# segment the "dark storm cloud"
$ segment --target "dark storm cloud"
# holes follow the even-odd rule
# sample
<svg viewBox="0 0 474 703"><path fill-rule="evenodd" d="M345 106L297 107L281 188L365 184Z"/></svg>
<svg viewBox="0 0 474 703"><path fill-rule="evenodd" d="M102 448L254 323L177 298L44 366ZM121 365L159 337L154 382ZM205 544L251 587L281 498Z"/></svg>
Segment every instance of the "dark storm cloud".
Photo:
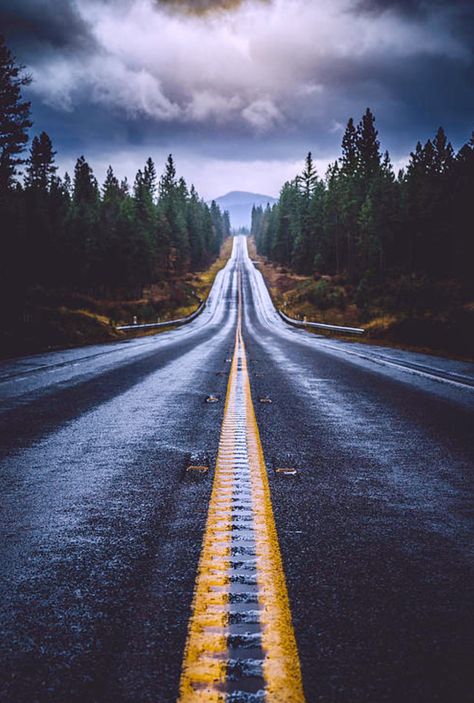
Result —
<svg viewBox="0 0 474 703"><path fill-rule="evenodd" d="M452 32L461 38L472 47L474 40L474 0L359 0L355 8L355 12L377 15L389 11L424 21L437 14L445 19L444 30ZM441 26L438 31L443 31Z"/></svg>
<svg viewBox="0 0 474 703"><path fill-rule="evenodd" d="M14 44L23 55L28 56L39 51L45 51L45 44L57 48L76 48L89 46L93 43L90 27L78 11L74 4L67 0L63 0L60 4L55 0L2 0L0 7L0 30L10 43Z"/></svg>
<svg viewBox="0 0 474 703"><path fill-rule="evenodd" d="M105 158L122 163L124 170L140 166L144 153L178 151L202 164L223 160L234 171L233 163L268 162L267 178L279 171L274 162L291 164L311 148L322 162L337 156L344 124L351 114L357 120L368 105L375 111L383 147L389 147L395 157L406 156L419 138L426 139L443 123L456 146L467 140L474 125L473 56L474 4L460 0L319 0L313 4L303 0L201 0L80 0L64 2L29 0L3 0L0 12L1 28L21 61L28 64L34 79L31 89L36 130L49 130L60 153L76 156L84 151L102 164Z"/></svg>
<svg viewBox="0 0 474 703"><path fill-rule="evenodd" d="M472 0L359 0L356 6L356 10L368 12L382 12L388 10L393 10L402 13L427 15L431 13L435 10L444 7L449 8L458 7L467 11L472 10Z"/></svg>
<svg viewBox="0 0 474 703"><path fill-rule="evenodd" d="M346 104L347 114L358 120L367 105L375 111L383 147L387 147L396 154L408 153L418 139L424 141L433 136L438 126L444 125L454 143L459 146L468 139L474 127L474 91L469 88L474 85L474 65L470 62L465 63L449 57L438 56L434 57L421 54L414 62L412 57L399 58L395 63L388 57L377 62L367 62L362 59L351 61L335 61L325 67L327 78L336 88L332 96L334 111L341 110L341 94L351 95Z"/></svg>

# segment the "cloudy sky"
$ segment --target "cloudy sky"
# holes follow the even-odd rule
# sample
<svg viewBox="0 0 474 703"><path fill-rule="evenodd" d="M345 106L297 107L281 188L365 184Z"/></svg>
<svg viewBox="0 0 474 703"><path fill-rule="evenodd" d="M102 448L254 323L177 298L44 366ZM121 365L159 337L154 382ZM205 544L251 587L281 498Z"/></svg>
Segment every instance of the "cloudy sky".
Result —
<svg viewBox="0 0 474 703"><path fill-rule="evenodd" d="M33 104L34 131L47 130L57 149L60 166L71 170L76 157L83 153L101 179L109 162L119 175L131 178L150 154L160 170L169 151L175 155L179 171L208 199L234 189L257 191L276 196L283 181L294 176L308 150L312 150L321 171L338 155L343 127L350 115L358 119L368 105L375 112L383 148L388 148L397 166L402 164L418 139L427 140L442 123L456 147L468 139L474 127L474 0L194 0L0 0L0 29L19 60L26 65L34 80L27 92Z"/></svg>

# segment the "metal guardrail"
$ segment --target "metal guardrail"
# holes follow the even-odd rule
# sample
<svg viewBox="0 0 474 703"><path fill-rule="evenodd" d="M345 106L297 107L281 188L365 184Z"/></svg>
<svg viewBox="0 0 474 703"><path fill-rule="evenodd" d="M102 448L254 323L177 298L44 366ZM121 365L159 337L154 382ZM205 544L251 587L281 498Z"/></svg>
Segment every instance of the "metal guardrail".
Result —
<svg viewBox="0 0 474 703"><path fill-rule="evenodd" d="M307 327L323 329L323 330L334 331L349 334L361 335L365 333L365 329L359 328L347 327L322 323L310 322L303 320L298 320L290 317L281 311L282 310L276 309L281 318L287 323L296 327L303 328Z"/></svg>
<svg viewBox="0 0 474 703"><path fill-rule="evenodd" d="M192 321L201 314L206 304L206 301L200 303L199 307L195 312L188 316L181 318L154 323L136 324L116 326L115 329L123 331L157 328L176 326L180 326L188 323Z"/></svg>

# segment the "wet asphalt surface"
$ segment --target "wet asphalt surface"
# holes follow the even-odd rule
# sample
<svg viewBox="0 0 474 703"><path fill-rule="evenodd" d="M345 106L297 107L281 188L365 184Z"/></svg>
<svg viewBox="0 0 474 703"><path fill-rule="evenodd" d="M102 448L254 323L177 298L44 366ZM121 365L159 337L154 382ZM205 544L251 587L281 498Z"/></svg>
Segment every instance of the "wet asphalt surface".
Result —
<svg viewBox="0 0 474 703"><path fill-rule="evenodd" d="M244 333L256 411L269 472L273 503L308 703L473 702L473 544L472 540L473 390L370 362L344 353L355 346L329 342L274 321L249 260L241 262L232 261L220 277L207 312L188 327L145 340L47 355L0 365L0 423L2 492L0 610L1 642L0 701L13 702L167 703L176 699L193 589L213 475L191 479L184 472L189 463L215 462L235 329L237 267L242 269L244 300ZM274 467L298 468L298 477L275 475ZM218 394L220 403L205 404L208 394ZM474 374L466 364L461 372ZM258 402L267 395L273 403Z"/></svg>

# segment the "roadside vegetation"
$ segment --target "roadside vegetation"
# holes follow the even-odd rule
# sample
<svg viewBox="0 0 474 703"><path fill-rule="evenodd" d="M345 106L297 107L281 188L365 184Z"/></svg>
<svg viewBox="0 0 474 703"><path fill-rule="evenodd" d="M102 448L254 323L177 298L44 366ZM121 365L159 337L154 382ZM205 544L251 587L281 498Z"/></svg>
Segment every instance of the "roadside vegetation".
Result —
<svg viewBox="0 0 474 703"><path fill-rule="evenodd" d="M314 167L312 155L308 154L303 173L282 187L279 203L268 209L254 208L252 215L252 233L261 265L276 301L288 314L322 322L365 327L369 339L425 348L470 357L474 356L474 293L473 289L474 237L472 200L474 192L474 135L456 154L441 127L433 139L416 145L406 169L395 175L388 152L382 155L374 118L369 108L357 126L350 118L343 138L341 158L329 167L324 179L319 177Z"/></svg>
<svg viewBox="0 0 474 703"><path fill-rule="evenodd" d="M30 81L0 36L0 276L1 352L2 356L56 346L116 338L113 323L151 322L192 311L208 290L207 279L213 275L211 265L215 262L230 231L229 215L213 203L209 206L177 174L173 158L169 156L162 176L158 178L154 161L149 157L131 185L125 180L119 181L110 165L103 185L99 184L84 156L77 159L73 175L58 176L53 145L45 131L34 137L29 145L30 103L22 99L22 90ZM193 272L206 271L203 278Z"/></svg>
<svg viewBox="0 0 474 703"><path fill-rule="evenodd" d="M205 301L218 271L224 267L230 255L232 244L232 236L224 239L219 257L204 271L193 272L154 284L144 289L140 299L119 299L97 298L83 294L49 290L36 293L33 316L19 327L3 330L0 359L16 355L118 340L157 334L164 330L157 328L130 330L123 332L116 329L117 324L150 323L171 320L186 316L196 311L201 301Z"/></svg>

